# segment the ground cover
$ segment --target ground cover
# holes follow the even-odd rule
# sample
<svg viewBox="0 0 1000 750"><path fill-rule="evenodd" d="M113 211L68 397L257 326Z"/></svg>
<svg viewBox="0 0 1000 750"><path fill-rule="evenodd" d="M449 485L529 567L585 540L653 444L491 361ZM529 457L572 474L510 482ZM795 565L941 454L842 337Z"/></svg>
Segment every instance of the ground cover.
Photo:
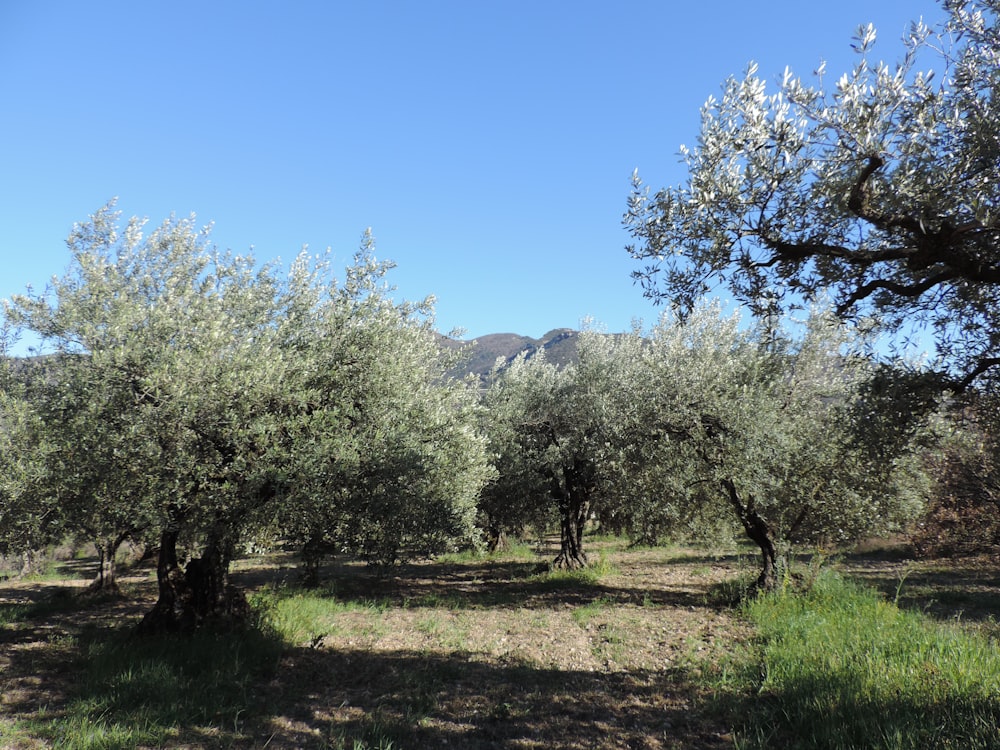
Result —
<svg viewBox="0 0 1000 750"><path fill-rule="evenodd" d="M913 609L900 608L895 601L827 569L805 593L778 592L749 602L744 609L759 638L761 656L745 663L747 667L759 666L756 674L745 673L743 689L730 690L731 715L744 717L738 728L744 748L770 748L848 750L852 748L990 750L1000 747L1000 652L994 639L961 626L957 620L942 624Z"/></svg>
<svg viewBox="0 0 1000 750"><path fill-rule="evenodd" d="M778 716L753 713L775 702L754 700L759 695L781 696L781 689L760 679L770 669L760 623L732 603L732 595L753 572L754 563L734 550L629 549L617 539L592 540L594 571L543 573L538 566L554 550L523 550L501 557L456 556L404 566L389 578L346 560L326 565L321 590L298 589L292 559L281 556L240 560L234 572L262 613L261 627L248 634L159 641L133 638L129 633L156 596L151 570L136 568L125 578L123 598L95 598L84 595L86 566L77 562L42 579L0 581L0 746L12 748L373 748L727 748L750 745L781 722ZM949 601L964 605L960 630L973 630L995 648L999 567L982 561L949 584L942 565L871 555L843 558L838 567L888 593L880 598L945 619Z"/></svg>

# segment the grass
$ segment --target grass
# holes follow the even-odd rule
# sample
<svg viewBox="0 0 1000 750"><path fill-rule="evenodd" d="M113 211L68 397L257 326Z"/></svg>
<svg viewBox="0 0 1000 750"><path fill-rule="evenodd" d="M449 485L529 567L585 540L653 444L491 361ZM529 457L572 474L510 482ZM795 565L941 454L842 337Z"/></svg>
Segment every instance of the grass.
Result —
<svg viewBox="0 0 1000 750"><path fill-rule="evenodd" d="M991 640L951 624L934 622L918 612L902 610L875 592L829 572L819 575L810 590L802 595L785 591L759 598L746 606L746 613L759 635L759 645L728 666L720 693L729 699L731 715L745 718L739 730L740 748L870 748L874 749L939 748L986 749L1000 746L1000 653Z"/></svg>
<svg viewBox="0 0 1000 750"><path fill-rule="evenodd" d="M471 562L494 561L534 561L537 556L532 546L523 542L512 542L505 547L494 551L488 551L472 548L441 555L436 558L439 563L461 564Z"/></svg>
<svg viewBox="0 0 1000 750"><path fill-rule="evenodd" d="M281 643L258 629L224 635L200 634L194 637L130 638L120 631L94 631L64 644L76 655L72 667L78 678L67 692L65 703L0 731L0 739L12 741L20 736L39 737L54 747L81 750L107 750L145 746L183 746L194 737L212 737L214 743L225 744L244 735L261 709L255 686L276 669L281 652Z"/></svg>
<svg viewBox="0 0 1000 750"><path fill-rule="evenodd" d="M609 556L605 551L601 550L596 561L584 568L566 569L551 569L533 576L533 580L558 586L562 584L571 585L598 585L608 577L621 575L621 569L612 562Z"/></svg>
<svg viewBox="0 0 1000 750"><path fill-rule="evenodd" d="M340 600L321 590L268 588L261 591L251 598L251 603L261 614L267 627L289 646L304 645L318 647L327 636L353 634L359 636L377 634L379 630L379 618L391 605L385 600ZM344 615L350 613L356 616L350 625L346 623Z"/></svg>

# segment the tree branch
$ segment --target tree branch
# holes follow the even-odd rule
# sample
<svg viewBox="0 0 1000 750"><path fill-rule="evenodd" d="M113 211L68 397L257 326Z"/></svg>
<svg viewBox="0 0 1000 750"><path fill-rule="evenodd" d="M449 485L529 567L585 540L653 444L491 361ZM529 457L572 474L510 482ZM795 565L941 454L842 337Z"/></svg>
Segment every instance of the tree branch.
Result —
<svg viewBox="0 0 1000 750"><path fill-rule="evenodd" d="M962 380L958 381L957 386L960 391L964 391L981 375L994 367L1000 366L1000 357L991 357L981 359L972 370L969 371Z"/></svg>
<svg viewBox="0 0 1000 750"><path fill-rule="evenodd" d="M876 279L860 286L842 303L838 305L836 311L838 316L843 316L859 301L865 299L880 289L885 290L897 295L912 298L917 297L935 286L959 276L957 272L949 270L940 272L917 283L908 285L884 279Z"/></svg>

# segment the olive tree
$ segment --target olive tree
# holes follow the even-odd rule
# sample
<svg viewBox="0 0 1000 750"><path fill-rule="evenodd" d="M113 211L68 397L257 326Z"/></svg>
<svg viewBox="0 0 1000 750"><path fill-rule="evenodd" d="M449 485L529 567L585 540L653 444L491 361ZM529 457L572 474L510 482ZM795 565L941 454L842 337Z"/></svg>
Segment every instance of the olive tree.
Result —
<svg viewBox="0 0 1000 750"><path fill-rule="evenodd" d="M475 420L472 386L446 380L431 325L429 304L395 303L381 280L390 265L375 260L370 236L339 284L326 263L301 254L285 279L271 266L215 249L191 220L170 219L146 235L138 219L121 228L111 205L74 229L68 243L73 258L69 270L43 293L17 296L6 305L6 320L37 335L52 356L52 367L12 434L23 446L11 507L38 503L52 513L48 533L85 533L116 542L122 534L146 530L157 538L159 599L139 629L149 632L182 629L241 617L246 603L228 581L229 564L243 541L284 532L295 542L326 541L385 563L406 554L436 551L471 534L475 499L489 469ZM190 550L183 568L181 550Z"/></svg>
<svg viewBox="0 0 1000 750"><path fill-rule="evenodd" d="M634 394L632 472L647 491L659 487L666 516L728 512L760 550L762 564L757 586L768 589L777 582L789 544L808 541L843 542L896 527L918 511L927 485L909 439L896 442L891 456L875 455L861 438L871 413L860 404L859 394L870 376L870 361L847 352L843 329L826 315L813 314L798 338L779 331L741 328L737 317L721 318L718 306L699 305L682 321L667 315L648 337L634 371Z"/></svg>
<svg viewBox="0 0 1000 750"><path fill-rule="evenodd" d="M175 629L238 613L242 605L227 583L229 563L250 511L270 498L268 422L262 419L272 392L281 389L281 361L275 350L276 317L280 310L275 278L270 268L258 269L252 259L217 251L192 221L171 218L145 235L142 221L132 219L122 228L111 204L74 229L67 243L73 260L67 272L42 292L15 296L6 306L7 320L34 333L59 360L55 381L47 386L49 415L47 444L53 446L44 483L31 491L58 497L53 491L73 495L73 509L95 503L104 519L134 515L150 519L157 535L159 600L144 622L145 630ZM182 571L178 556L179 542L199 547ZM69 522L81 523L81 515L70 512Z"/></svg>
<svg viewBox="0 0 1000 750"><path fill-rule="evenodd" d="M101 560L93 585L94 589L116 589L115 560L119 546L128 538L139 542L150 525L147 476L134 468L143 459L142 438L128 421L131 411L121 402L128 395L105 380L91 380L96 374L85 359L75 354L18 360L4 409L4 438L9 446L1 481L8 483L4 501L0 506L0 532L8 547L29 554L42 546L69 538L93 543Z"/></svg>
<svg viewBox="0 0 1000 750"><path fill-rule="evenodd" d="M322 262L310 267L301 261L294 270L289 312L281 323L289 365L285 383L291 400L284 409L287 452L282 470L290 479L278 530L285 539L302 545L307 582L316 584L320 560L328 552L355 553L383 566L413 555L430 555L464 544L475 544L474 520L478 495L491 473L478 418L478 394L472 384L446 376L450 363L432 324L430 300L417 304L394 301L383 279L391 264L375 261L371 237L367 234L362 248L342 285L330 279Z"/></svg>
<svg viewBox="0 0 1000 750"><path fill-rule="evenodd" d="M965 387L1000 364L1000 141L995 134L1000 115L1000 37L997 0L957 0L944 3L948 19L934 29L916 21L903 41L905 52L898 63L874 62L876 30L870 25L857 31L857 64L838 78L828 75L823 64L808 81L787 70L771 91L755 65L725 82L721 96L705 102L696 147L680 149L688 173L685 183L651 194L636 174L625 223L635 241L628 250L641 264L634 274L651 298L668 301L684 315L710 289L722 284L755 314L768 317L823 293L830 295L840 316L898 331L928 325L934 332L940 357L958 386Z"/></svg>
<svg viewBox="0 0 1000 750"><path fill-rule="evenodd" d="M486 397L491 445L497 463L498 479L486 490L482 507L495 530L516 529L524 523L554 517L560 528L560 551L553 563L555 567L576 568L588 565L582 542L586 521L601 503L612 503L608 470L611 400L615 392L615 363L623 360L612 357L617 340L592 331L583 332L579 340L579 361L561 368L547 361L542 351L529 358L523 355L496 372Z"/></svg>

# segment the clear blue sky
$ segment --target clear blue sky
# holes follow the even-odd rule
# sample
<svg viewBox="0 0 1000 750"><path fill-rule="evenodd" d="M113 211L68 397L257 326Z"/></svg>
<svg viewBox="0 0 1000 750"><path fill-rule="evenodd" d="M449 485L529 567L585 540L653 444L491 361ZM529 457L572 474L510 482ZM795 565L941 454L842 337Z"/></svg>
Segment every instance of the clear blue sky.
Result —
<svg viewBox="0 0 1000 750"><path fill-rule="evenodd" d="M877 24L880 56L895 60L909 20L941 18L940 6L929 0L841 0L836 3L807 3L800 0L620 3L588 1L252 2L0 0L0 299L63 272L70 258L63 242L71 228L116 195L124 216L139 215L158 223L172 213L214 223L214 243L241 253L253 246L258 259L291 258L305 245L316 251L330 247L347 263L367 226L376 235L378 254L399 264L390 279L406 299L436 294L438 329L465 328L469 337L500 331L535 336L591 317L611 331L625 330L636 316L652 323L658 312L632 283L621 220L634 167L654 187L683 181L677 148L696 139L699 106L753 58L772 81L788 66L806 75L824 58L831 78L851 65L850 38L860 22Z"/></svg>

